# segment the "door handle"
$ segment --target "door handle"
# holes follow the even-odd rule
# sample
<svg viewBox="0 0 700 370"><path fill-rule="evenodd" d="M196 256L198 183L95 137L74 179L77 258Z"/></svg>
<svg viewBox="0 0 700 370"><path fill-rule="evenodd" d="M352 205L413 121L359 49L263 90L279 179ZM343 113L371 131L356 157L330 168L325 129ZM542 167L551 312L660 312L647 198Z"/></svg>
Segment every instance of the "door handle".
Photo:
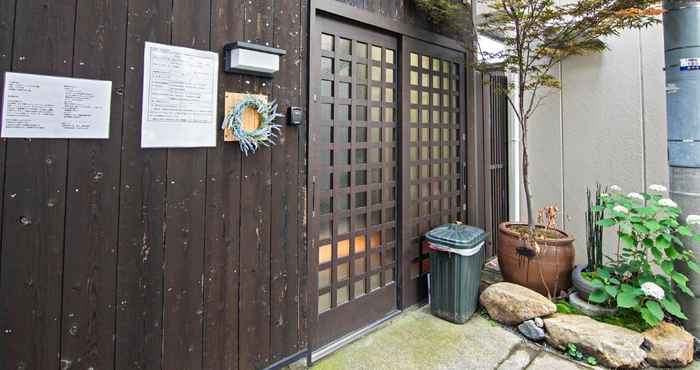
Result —
<svg viewBox="0 0 700 370"><path fill-rule="evenodd" d="M315 217L316 193L316 181L315 176L312 176L312 189L311 194L312 200L311 198L312 212L312 217Z"/></svg>

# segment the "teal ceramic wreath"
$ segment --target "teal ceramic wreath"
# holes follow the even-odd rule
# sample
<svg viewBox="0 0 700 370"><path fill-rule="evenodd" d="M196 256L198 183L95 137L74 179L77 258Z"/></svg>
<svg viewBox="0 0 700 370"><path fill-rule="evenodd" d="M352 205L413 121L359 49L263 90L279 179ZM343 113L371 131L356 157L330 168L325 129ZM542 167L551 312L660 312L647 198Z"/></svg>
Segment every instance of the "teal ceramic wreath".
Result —
<svg viewBox="0 0 700 370"><path fill-rule="evenodd" d="M284 115L277 113L277 104L273 101L269 103L257 96L253 95L246 95L231 111L225 118L222 124L223 129L229 128L239 140L240 148L246 156L250 153L253 153L262 146L269 146L275 144L274 140L281 131L281 125L275 124L273 120ZM243 130L243 112L248 108L252 108L256 110L260 117L260 126L254 130Z"/></svg>

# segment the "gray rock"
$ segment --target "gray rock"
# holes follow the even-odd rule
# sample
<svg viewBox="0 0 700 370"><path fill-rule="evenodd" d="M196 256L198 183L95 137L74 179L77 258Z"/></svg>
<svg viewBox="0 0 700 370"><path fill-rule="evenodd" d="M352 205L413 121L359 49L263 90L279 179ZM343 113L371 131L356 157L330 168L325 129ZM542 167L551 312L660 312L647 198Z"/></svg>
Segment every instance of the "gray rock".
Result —
<svg viewBox="0 0 700 370"><path fill-rule="evenodd" d="M480 302L486 309L491 318L507 325L516 325L536 317L548 316L556 312L556 305L545 297L538 293L522 286L505 282L492 285L483 291L480 297Z"/></svg>
<svg viewBox="0 0 700 370"><path fill-rule="evenodd" d="M535 341L540 341L544 339L546 335L544 330L540 327L538 327L534 320L527 320L519 325L518 328L519 332L529 339Z"/></svg>
<svg viewBox="0 0 700 370"><path fill-rule="evenodd" d="M694 347L694 337L682 328L667 322L662 323L642 333L649 348L647 357L647 361L650 365L663 368L678 367L685 367L693 361Z"/></svg>
<svg viewBox="0 0 700 370"><path fill-rule="evenodd" d="M557 314L544 319L547 335L546 339L549 344L564 351L568 344L574 344L581 351L592 355L597 358L601 365L612 368L636 368L645 364L646 352L641 348L644 338L641 334L624 328L596 321L586 316Z"/></svg>
<svg viewBox="0 0 700 370"><path fill-rule="evenodd" d="M537 327L542 328L544 327L544 322L542 318L538 317L536 317L535 319L534 317L534 322Z"/></svg>

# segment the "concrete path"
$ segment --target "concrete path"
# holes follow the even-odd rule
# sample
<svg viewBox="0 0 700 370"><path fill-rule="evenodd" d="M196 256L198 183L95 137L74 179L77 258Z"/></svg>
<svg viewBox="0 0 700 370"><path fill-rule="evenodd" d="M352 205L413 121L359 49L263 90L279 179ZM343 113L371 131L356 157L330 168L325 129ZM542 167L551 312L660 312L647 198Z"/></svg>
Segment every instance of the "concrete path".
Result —
<svg viewBox="0 0 700 370"><path fill-rule="evenodd" d="M589 366L570 361L561 355L545 348L535 345L496 323L486 319L477 314L465 325L457 325L432 316L427 306L422 308L408 310L385 324L372 333L341 349L316 363L312 370L338 369L371 370L479 369L490 370L563 370L594 369ZM297 369L304 366L292 366L291 369ZM700 370L700 366L691 368Z"/></svg>

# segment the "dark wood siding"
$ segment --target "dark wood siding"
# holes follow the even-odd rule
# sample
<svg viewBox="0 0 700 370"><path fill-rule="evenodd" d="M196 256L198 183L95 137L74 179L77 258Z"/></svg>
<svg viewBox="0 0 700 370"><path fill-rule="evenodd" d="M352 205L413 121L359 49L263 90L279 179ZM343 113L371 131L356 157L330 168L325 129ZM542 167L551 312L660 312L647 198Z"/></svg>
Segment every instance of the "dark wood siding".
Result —
<svg viewBox="0 0 700 370"><path fill-rule="evenodd" d="M0 369L260 369L306 348L309 321L306 290L308 265L306 234L306 127L285 127L279 144L245 159L236 144L224 142L220 134L216 147L195 149L141 149L140 140L144 42L149 41L220 52L226 43L245 40L287 49L278 74L271 80L225 73L219 74L219 119L223 117L223 100L225 91L268 94L278 102L282 113L291 105L306 107L308 0L270 1L223 0L0 0L0 84L6 71L108 80L113 81L110 140L0 140ZM417 15L409 0L351 0L343 1L402 22L424 26L425 17Z"/></svg>

